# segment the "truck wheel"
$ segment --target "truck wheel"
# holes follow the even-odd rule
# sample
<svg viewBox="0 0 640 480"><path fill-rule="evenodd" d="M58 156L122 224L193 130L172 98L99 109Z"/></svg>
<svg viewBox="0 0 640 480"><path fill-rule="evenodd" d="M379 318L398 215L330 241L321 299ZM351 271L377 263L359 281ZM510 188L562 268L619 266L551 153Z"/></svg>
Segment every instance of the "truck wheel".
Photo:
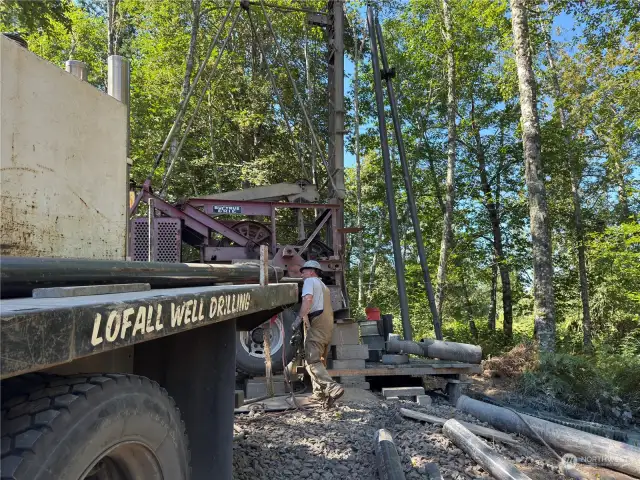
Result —
<svg viewBox="0 0 640 480"><path fill-rule="evenodd" d="M0 475L1 479L28 480L121 480L150 478L188 480L190 476L189 453L185 429L174 402L158 384L144 377L129 375L100 374L78 376L28 375L2 382L2 425Z"/></svg>
<svg viewBox="0 0 640 480"><path fill-rule="evenodd" d="M236 370L241 373L252 376L265 375L264 350L263 334L270 323L266 322L250 331L238 331L236 335ZM285 363L288 364L293 358L295 354L294 348L290 345L291 331L291 326L296 316L297 309L286 309L277 316L276 321L270 328L272 367L273 374L283 372L282 357L282 349L285 353ZM281 325L284 330L284 337L282 336Z"/></svg>

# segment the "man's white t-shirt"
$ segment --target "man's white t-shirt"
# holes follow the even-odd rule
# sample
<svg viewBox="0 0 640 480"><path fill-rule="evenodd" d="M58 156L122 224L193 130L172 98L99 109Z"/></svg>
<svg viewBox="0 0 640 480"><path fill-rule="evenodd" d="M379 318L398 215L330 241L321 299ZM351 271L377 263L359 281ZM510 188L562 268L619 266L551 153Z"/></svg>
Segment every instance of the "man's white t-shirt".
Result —
<svg viewBox="0 0 640 480"><path fill-rule="evenodd" d="M320 278L315 277L305 278L303 285L302 294L303 298L306 295L313 295L313 301L309 313L318 311L323 310L324 304L324 297L323 283Z"/></svg>

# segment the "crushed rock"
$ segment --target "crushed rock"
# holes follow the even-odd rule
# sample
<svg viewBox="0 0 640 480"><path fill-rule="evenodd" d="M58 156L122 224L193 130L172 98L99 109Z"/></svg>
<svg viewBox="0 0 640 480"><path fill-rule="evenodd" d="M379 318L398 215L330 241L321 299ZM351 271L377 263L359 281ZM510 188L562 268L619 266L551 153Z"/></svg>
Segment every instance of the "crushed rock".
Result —
<svg viewBox="0 0 640 480"><path fill-rule="evenodd" d="M455 418L486 426L472 417L457 411L450 405L437 400L428 408L409 401L385 401L377 396L357 393L348 395L331 410L327 411L320 408L272 413L256 410L251 413L235 417L235 431L243 433L234 444L234 480L306 479L319 480L338 478L353 479L377 479L373 446L374 432L384 427L392 433L407 479L425 479L425 465L430 462L438 463L444 479L466 480L492 477L444 436L440 426L415 421L401 416L399 408L408 408L444 418ZM551 453L528 439L514 435L520 440L517 445L509 446L496 442L493 447L533 479L548 480L566 478L559 474L557 463Z"/></svg>

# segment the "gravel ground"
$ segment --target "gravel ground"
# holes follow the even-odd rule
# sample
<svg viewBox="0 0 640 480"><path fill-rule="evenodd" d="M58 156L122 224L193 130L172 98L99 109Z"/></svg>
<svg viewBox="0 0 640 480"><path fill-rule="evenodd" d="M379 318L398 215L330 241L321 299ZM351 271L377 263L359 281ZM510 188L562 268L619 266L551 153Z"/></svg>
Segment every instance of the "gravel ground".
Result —
<svg viewBox="0 0 640 480"><path fill-rule="evenodd" d="M239 480L306 478L304 479L377 479L373 449L373 439L376 429L385 428L391 432L402 460L407 479L424 479L424 465L429 462L437 462L445 479L461 479L492 478L442 434L442 428L402 417L398 410L403 407L446 418L455 418L478 423L474 418L460 413L446 403L436 401L431 407L423 407L409 401L383 401L380 397L365 391L353 389L332 410L314 409L273 413L258 411L243 415L236 415L236 432L244 435L234 443L234 479ZM506 446L497 442L494 447L533 479L547 480L565 478L558 474L557 463L543 448L520 436L518 446Z"/></svg>

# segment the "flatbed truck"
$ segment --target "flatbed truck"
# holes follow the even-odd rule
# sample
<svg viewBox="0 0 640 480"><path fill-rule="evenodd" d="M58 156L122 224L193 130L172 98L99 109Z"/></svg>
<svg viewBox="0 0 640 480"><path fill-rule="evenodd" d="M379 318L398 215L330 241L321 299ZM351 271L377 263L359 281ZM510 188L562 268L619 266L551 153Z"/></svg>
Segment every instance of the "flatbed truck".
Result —
<svg viewBox="0 0 640 480"><path fill-rule="evenodd" d="M235 377L236 329L250 330L298 301L297 283L258 284L258 273L235 285L214 276L185 287L180 274L165 274L166 285L156 287L140 272L141 281L126 284L111 282L114 264L135 263L139 270L177 268L175 264L126 262L128 210L127 105L31 53L7 37L0 35L2 206L0 271L4 293L0 305L1 451L0 478L20 480L189 479L231 479ZM94 271L91 281L54 284L46 282L54 259L84 259ZM18 256L30 265L33 285L28 294L12 293L17 273L9 279L9 264L19 262Z"/></svg>

